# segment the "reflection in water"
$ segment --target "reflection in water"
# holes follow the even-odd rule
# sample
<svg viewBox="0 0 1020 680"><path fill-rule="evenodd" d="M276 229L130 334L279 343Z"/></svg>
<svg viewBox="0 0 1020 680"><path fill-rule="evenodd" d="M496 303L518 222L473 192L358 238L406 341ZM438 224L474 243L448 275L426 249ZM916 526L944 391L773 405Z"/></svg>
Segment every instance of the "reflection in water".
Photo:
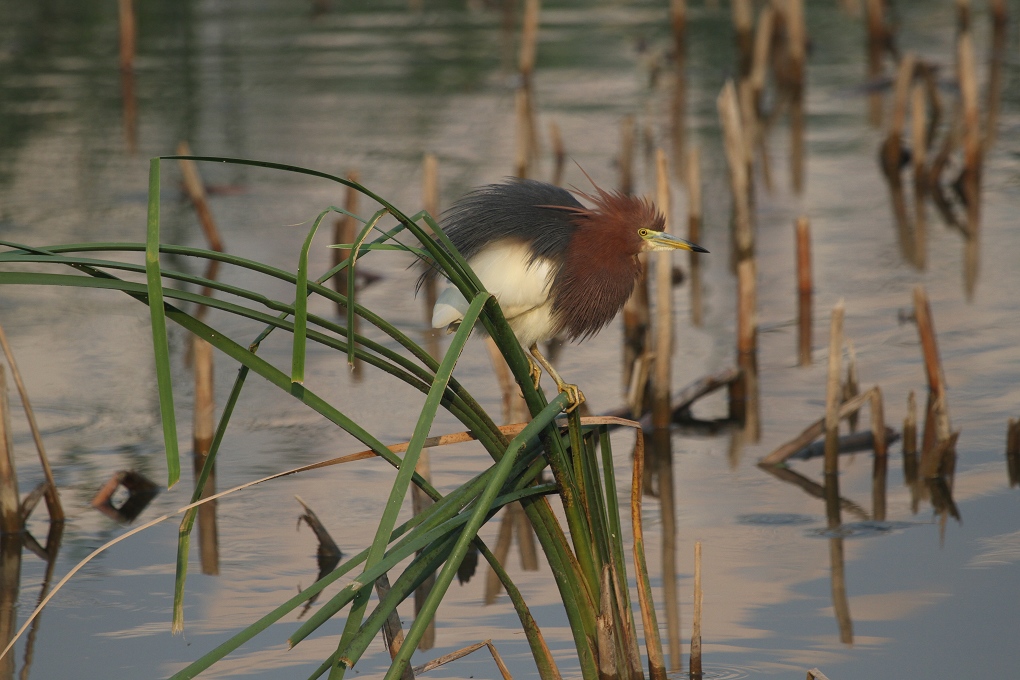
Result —
<svg viewBox="0 0 1020 680"><path fill-rule="evenodd" d="M50 522L45 548L41 546L29 532L0 534L0 645L6 646L14 636L17 630L18 602L22 561L22 547L26 548L47 563L41 583L37 606L45 599L50 589L64 531L64 522ZM35 643L43 617L40 613L33 621L25 639L24 660L20 675L21 680L27 680L33 660ZM15 665L15 655L11 651L0 662L0 680L9 680L14 677Z"/></svg>
<svg viewBox="0 0 1020 680"><path fill-rule="evenodd" d="M651 461L647 468L651 470L653 479L652 484L646 485L646 489L656 488L659 501L662 525L662 562L663 606L666 616L669 657L669 670L680 671L682 654L681 643L679 598L677 580L676 547L677 532L671 433L668 428L658 428L653 431L650 450Z"/></svg>

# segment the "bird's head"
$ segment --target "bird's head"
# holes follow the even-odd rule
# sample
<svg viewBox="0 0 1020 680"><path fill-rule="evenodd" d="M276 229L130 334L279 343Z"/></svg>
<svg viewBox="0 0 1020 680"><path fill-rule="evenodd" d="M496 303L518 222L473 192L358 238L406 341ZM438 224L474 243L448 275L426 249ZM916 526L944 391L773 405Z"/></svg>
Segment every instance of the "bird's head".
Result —
<svg viewBox="0 0 1020 680"><path fill-rule="evenodd" d="M601 237L609 248L617 248L620 255L636 255L641 252L680 250L707 253L706 249L689 241L665 232L665 220L661 212L646 199L617 192L608 192L592 182L596 193L586 193L575 188L574 192L593 202L594 208L578 210Z"/></svg>

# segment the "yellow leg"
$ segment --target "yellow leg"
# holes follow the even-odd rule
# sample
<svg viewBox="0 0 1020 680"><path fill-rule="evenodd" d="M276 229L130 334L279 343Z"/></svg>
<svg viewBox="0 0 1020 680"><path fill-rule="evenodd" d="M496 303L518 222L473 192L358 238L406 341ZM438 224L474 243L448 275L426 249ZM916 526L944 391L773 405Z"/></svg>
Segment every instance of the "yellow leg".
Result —
<svg viewBox="0 0 1020 680"><path fill-rule="evenodd" d="M576 384L570 384L563 381L549 361L541 354L536 343L531 346L529 350L533 356L545 370L554 380L560 393L567 393L570 404L566 410L567 414L572 411L585 401L585 397ZM535 385L537 389L541 373L533 361L531 362L532 370L532 376L535 380Z"/></svg>

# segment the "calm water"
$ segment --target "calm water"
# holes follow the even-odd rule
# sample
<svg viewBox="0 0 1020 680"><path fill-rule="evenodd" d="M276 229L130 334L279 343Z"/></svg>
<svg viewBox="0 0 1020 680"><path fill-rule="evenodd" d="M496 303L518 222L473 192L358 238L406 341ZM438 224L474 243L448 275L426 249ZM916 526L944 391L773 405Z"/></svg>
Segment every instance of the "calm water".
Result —
<svg viewBox="0 0 1020 680"><path fill-rule="evenodd" d="M1020 417L1020 242L1015 233L1020 181L1016 30L1011 24L998 141L987 160L978 274L969 292L962 239L928 210L927 267L919 270L904 257L876 157L882 133L868 124L862 27L830 2L811 3L806 188L800 197L789 190L786 129L779 125L769 139L776 188L757 197L762 436L755 444L727 434L675 433L679 579L684 639L690 631L694 540L704 544L705 669L712 678L801 677L817 665L833 680L878 677L1014 677L1020 659L1015 643L1020 572L1020 507L1003 458L1007 419ZM183 138L196 153L277 160L340 174L356 168L365 184L412 213L420 208L421 155L437 153L445 204L470 187L512 174L515 53L496 12L445 0L413 14L403 1L339 2L324 17L312 18L310 4L275 1L139 3L139 54L136 66L137 150L131 154L123 123L114 3L0 2L0 238L34 244L143 239L148 157L171 153ZM282 480L227 497L218 506L220 575L201 575L194 548L183 637L169 635L177 525L170 521L116 546L88 565L45 610L33 642L30 678L159 677L179 668L315 579L315 541L307 527L295 532L298 494L312 506L348 555L367 545L393 474L385 464L367 463ZM36 407L69 518L54 571L57 576L125 528L88 507L94 493L116 470L129 469L166 481L146 309L112 293L70 294L20 288L2 290L0 313ZM890 450L888 525L842 541L852 644L834 613L823 503L759 470L754 463L823 414L828 309L846 299L846 334L856 353L862 386L882 386L888 423L899 430L911 389L923 400L926 384L916 328L903 320L917 283L928 289L945 369L953 427L962 429L954 493L962 520L942 523L925 501L913 512L897 443ZM655 143L668 144L670 78L649 86L649 67L669 46L661 2L546 2L535 83L543 141L552 120L560 126L569 156L603 185L615 186L620 120L631 113ZM735 67L728 10L693 4L690 17L687 141L701 147L705 189L704 325L691 327L688 290L677 288L678 349L673 370L678 386L733 365L735 281L729 266L729 199L714 98ZM331 184L246 168L202 167L228 251L293 269L307 219L344 196ZM294 401L253 379L232 422L217 471L220 488L362 448ZM339 357L313 349L309 358L314 387L387 442L407 439L423 397L370 371L356 383ZM509 603L482 606L483 577L453 589L439 612L436 646L415 664L490 636L518 678L535 674ZM335 636L321 635L286 653L285 638L297 625L292 615L209 672L208 677L304 677L335 648ZM620 327L614 324L597 338L564 353L560 371L581 384L596 412L620 405ZM943 65L945 102L952 99L953 3L897 2L900 47ZM812 218L817 309L814 366L797 368L792 222L802 212ZM508 565L568 675L576 674L569 631L548 568L524 573L513 556ZM370 267L385 278L364 292L363 302L413 331L423 317L404 258L372 256ZM164 238L180 244L203 244L192 209L181 197L176 167L165 166ZM482 451L462 444L432 454L438 488L449 490L486 465ZM472 342L457 372L463 383L495 412L500 400L483 345ZM842 494L870 509L871 456L843 458ZM191 378L183 360L186 335L172 332L182 441L190 441ZM46 564L26 550L21 568L19 625L35 605ZM26 426L14 417L20 487L26 492L41 479ZM432 673L441 678L494 677L495 667L477 654ZM159 495L138 521L171 512L190 497L188 471L181 485ZM646 501L650 564L658 566L659 507ZM257 327L214 316L210 320L242 340L254 337ZM989 44L986 17L976 18L977 53L984 76ZM217 399L222 404L236 368L218 356ZM386 655L379 643L355 670L378 676ZM282 337L265 344L262 355L286 367L289 349ZM695 407L702 419L726 415L721 397ZM625 481L631 435L618 435L616 454ZM801 474L820 480L820 461L793 463ZM326 240L313 252L314 268L328 267ZM638 161L639 191L651 187L648 163ZM565 182L586 186L577 166L568 165ZM41 540L47 529L39 510L29 529ZM16 647L16 669L25 665L25 640ZM433 432L461 429L445 416ZM284 286L267 285L264 292L286 299ZM552 173L547 153L535 175ZM231 283L263 284L228 272ZM607 367L594 376L584 372L593 362ZM686 202L677 184L678 216Z"/></svg>

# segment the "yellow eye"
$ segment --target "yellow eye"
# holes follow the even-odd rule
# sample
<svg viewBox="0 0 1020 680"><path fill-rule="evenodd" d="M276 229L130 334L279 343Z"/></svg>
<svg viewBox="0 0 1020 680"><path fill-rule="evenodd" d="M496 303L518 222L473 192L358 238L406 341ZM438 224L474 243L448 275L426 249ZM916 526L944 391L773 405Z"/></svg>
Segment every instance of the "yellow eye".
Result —
<svg viewBox="0 0 1020 680"><path fill-rule="evenodd" d="M638 230L639 236L643 237L647 237L649 233L649 230L645 228L642 228Z"/></svg>

